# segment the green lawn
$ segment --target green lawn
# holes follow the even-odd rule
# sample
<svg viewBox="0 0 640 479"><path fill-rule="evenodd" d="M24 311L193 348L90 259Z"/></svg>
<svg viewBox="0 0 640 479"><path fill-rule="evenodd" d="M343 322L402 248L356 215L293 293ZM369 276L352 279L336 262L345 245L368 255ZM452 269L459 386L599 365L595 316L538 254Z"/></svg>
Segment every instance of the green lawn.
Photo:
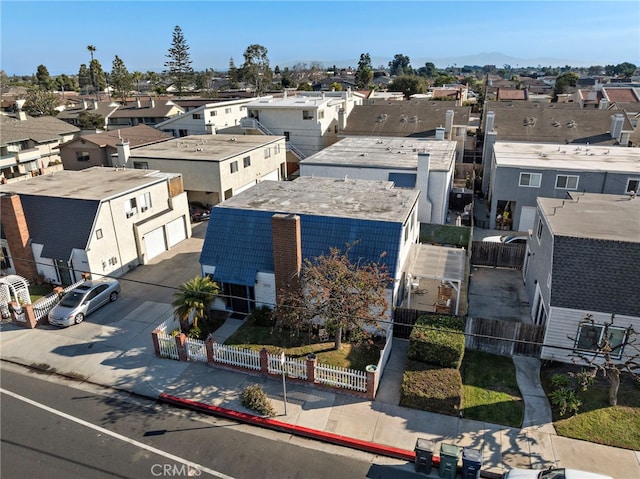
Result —
<svg viewBox="0 0 640 479"><path fill-rule="evenodd" d="M334 350L334 342L320 342L315 335L304 333L298 338L291 336L288 331L279 331L269 326L258 326L246 321L224 344L250 349L259 350L264 347L273 352L284 351L286 355L293 357L304 357L311 353L316 354L318 362L344 368L359 370L365 370L366 365L379 363L380 348L376 345L365 342L361 344L355 344L343 342L340 350Z"/></svg>
<svg viewBox="0 0 640 479"><path fill-rule="evenodd" d="M461 370L463 385L463 395L462 408L465 418L513 427L521 427L524 413L524 404L517 384L513 362L510 357L499 356L481 352L466 350Z"/></svg>
<svg viewBox="0 0 640 479"><path fill-rule="evenodd" d="M636 450L640 450L640 384L627 375L623 377L618 396L618 406L610 406L608 400L608 383L606 379L599 376L597 383L585 392L578 391L578 396L582 404L577 414L571 417L560 417L558 411L553 408L554 420L554 425L558 434L567 437L611 446ZM582 367L574 365L560 365L556 364L542 369L542 383L548 395L553 389L550 383L550 379L554 373L578 372Z"/></svg>
<svg viewBox="0 0 640 479"><path fill-rule="evenodd" d="M41 298L53 292L53 288L50 284L36 285L34 284L29 286L29 290L31 301L32 303Z"/></svg>

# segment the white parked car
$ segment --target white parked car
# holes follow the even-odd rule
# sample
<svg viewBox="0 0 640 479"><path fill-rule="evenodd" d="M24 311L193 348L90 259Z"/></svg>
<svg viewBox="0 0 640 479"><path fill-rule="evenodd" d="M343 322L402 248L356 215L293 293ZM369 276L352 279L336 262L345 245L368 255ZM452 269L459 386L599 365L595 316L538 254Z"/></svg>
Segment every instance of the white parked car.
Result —
<svg viewBox="0 0 640 479"><path fill-rule="evenodd" d="M549 468L544 470L528 469L513 469L509 471L504 475L504 479L613 479L612 477L596 473L587 472L573 469L559 468Z"/></svg>
<svg viewBox="0 0 640 479"><path fill-rule="evenodd" d="M527 240L527 235L502 235L500 236L490 236L486 237L481 241L488 242L492 242L497 243L495 242L506 244L526 244Z"/></svg>
<svg viewBox="0 0 640 479"><path fill-rule="evenodd" d="M50 324L58 326L68 326L81 323L85 317L106 303L116 301L121 290L120 284L116 279L107 278L86 281L64 295L59 302L48 314L48 320Z"/></svg>

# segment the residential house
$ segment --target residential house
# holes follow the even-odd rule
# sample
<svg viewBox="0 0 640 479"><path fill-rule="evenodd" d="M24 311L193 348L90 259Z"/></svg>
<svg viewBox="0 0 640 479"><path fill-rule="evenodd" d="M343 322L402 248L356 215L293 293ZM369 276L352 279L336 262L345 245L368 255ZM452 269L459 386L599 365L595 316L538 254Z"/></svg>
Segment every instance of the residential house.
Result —
<svg viewBox="0 0 640 479"><path fill-rule="evenodd" d="M247 116L246 105L256 99L254 98L245 98L225 101L215 102L208 101L207 103L191 109L184 113L171 118L155 125L154 127L175 137L181 137L193 135L216 134L217 132L237 134L243 134L239 126L242 118Z"/></svg>
<svg viewBox="0 0 640 479"><path fill-rule="evenodd" d="M288 151L291 150L298 159L311 155L336 142L338 138L338 133L346 124L347 118L356 105L362 104L362 95L348 91L340 92L298 92L294 97L287 94L282 98L262 98L254 100L246 105L247 115L241 122L241 127L249 134L257 134L278 135L286 137Z"/></svg>
<svg viewBox="0 0 640 479"><path fill-rule="evenodd" d="M636 130L627 115L622 111L585 110L574 104L544 103L513 102L509 103L491 102L486 105L482 129L484 133L482 149L483 172L482 177L482 193L489 195L489 182L492 166L492 149L496 141L511 142L544 143L559 145L598 145L611 147L630 146L630 141Z"/></svg>
<svg viewBox="0 0 640 479"><path fill-rule="evenodd" d="M61 162L58 148L60 144L70 140L80 134L80 129L65 122L49 116L31 117L21 111L15 116L0 115L0 181L3 183L16 181L32 177L43 173Z"/></svg>
<svg viewBox="0 0 640 479"><path fill-rule="evenodd" d="M394 188L391 182L383 182L343 179L301 177L291 182L263 182L213 208L200 259L203 275L209 275L222 287L223 295L213 304L216 308L245 313L263 305L274 308L277 292L281 291L299 269L302 261L328 254L333 247L345 252L346 245L351 245L350 258L353 262L375 262L387 264L389 275L395 280L389 285L387 317L391 315L392 307L402 301L405 268L408 262L412 245L416 244L419 233L416 209L419 192Z"/></svg>
<svg viewBox="0 0 640 479"><path fill-rule="evenodd" d="M625 194L632 191L637 191L640 185L640 151L635 148L626 148L569 144L560 146L551 144L506 142L499 142L493 144L493 157L490 184L489 202L490 206L489 228L526 231L533 228L536 208L536 198L543 197L564 199L570 192L579 192L613 194Z"/></svg>
<svg viewBox="0 0 640 479"><path fill-rule="evenodd" d="M16 274L32 280L39 276L49 282L67 285L80 280L83 273L120 276L138 265L147 263L156 256L191 236L187 198L182 186L182 179L179 174L145 170L95 167L80 171L61 171L0 187L1 224L4 237L3 242Z"/></svg>
<svg viewBox="0 0 640 479"><path fill-rule="evenodd" d="M300 162L300 177L323 177L394 182L395 188L407 188L420 191L418 203L418 218L419 222L442 224L446 223L448 218L449 198L453 181L456 153L456 145L455 141L383 136L377 137L354 136L345 138Z"/></svg>
<svg viewBox="0 0 640 479"><path fill-rule="evenodd" d="M182 114L186 111L171 100L165 99L155 99L151 96L147 101L138 97L134 101L128 102L121 106L107 118L107 130L115 130L120 128L142 124L150 126L154 126L180 114Z"/></svg>
<svg viewBox="0 0 640 479"><path fill-rule="evenodd" d="M121 145L117 164L128 168L145 169L153 169L181 173L190 201L196 201L212 205L228 199L237 194L264 180L277 181L287 179L285 142L284 137L274 136L207 134L209 135L193 135L181 138L176 138L131 150L126 143Z"/></svg>
<svg viewBox="0 0 640 479"><path fill-rule="evenodd" d="M86 134L62 144L59 148L63 167L67 170L79 170L97 166L103 166L108 167L115 166L113 162L113 155L117 153L117 145L125 141L129 143L130 149L151 144L169 139L171 136L152 127L140 124L136 126L92 134Z"/></svg>
<svg viewBox="0 0 640 479"><path fill-rule="evenodd" d="M102 120L102 125L100 129L107 129L110 116L116 112L120 106L118 102L106 101L88 100L83 98L81 99L69 99L61 112L56 115L56 118L78 127L83 127L83 116L99 116Z"/></svg>
<svg viewBox="0 0 640 479"><path fill-rule="evenodd" d="M535 225L528 243L524 274L527 294L531 305L533 322L545 326L544 343L541 353L542 360L573 362L575 353L589 356L604 339L605 323L614 322L608 329L608 337L612 348L624 343L626 328L630 326L636 331L640 331L640 282L635 280L640 262L640 199L635 195L614 195L571 192L566 198L538 198ZM613 358L622 360L629 354L637 354L637 349L626 348L614 350Z"/></svg>

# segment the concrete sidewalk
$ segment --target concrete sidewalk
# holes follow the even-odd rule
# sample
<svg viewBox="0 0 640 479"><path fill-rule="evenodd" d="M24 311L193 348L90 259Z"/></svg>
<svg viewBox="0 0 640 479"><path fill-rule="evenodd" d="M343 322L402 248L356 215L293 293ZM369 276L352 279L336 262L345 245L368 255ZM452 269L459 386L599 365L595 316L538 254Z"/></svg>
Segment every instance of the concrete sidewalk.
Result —
<svg viewBox="0 0 640 479"><path fill-rule="evenodd" d="M240 405L240 394L250 384L260 384L272 400L277 411L276 421L290 427L291 434L299 427L314 431L319 436L337 436L379 447L380 451L397 449L412 454L418 437L434 441L436 456L442 442L483 451L483 476L497 477L511 467L540 468L552 465L593 471L611 475L616 479L635 479L640 477L640 453L560 437L546 424L532 424L522 430L405 408L398 405L399 394L407 347L406 341L394 340L392 353L375 400L370 401L294 383L287 384L287 414L284 415L283 385L280 381L209 366L205 364L181 362L155 357L150 332L162 319L171 315L171 305L144 301L129 315L112 324L89 330L89 323L63 329L44 327L33 330L23 329L6 323L1 325L0 346L2 360L49 371L93 383L130 392L155 399L165 395L241 413L248 417L255 417ZM537 414L532 412L527 420L535 421ZM438 476L435 469L431 475Z"/></svg>

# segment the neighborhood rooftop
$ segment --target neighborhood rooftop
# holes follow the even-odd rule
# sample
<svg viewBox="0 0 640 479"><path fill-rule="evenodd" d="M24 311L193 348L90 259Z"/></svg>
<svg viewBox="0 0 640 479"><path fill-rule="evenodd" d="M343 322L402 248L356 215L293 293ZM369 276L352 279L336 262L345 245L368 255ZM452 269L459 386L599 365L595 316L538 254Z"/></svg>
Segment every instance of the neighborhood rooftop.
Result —
<svg viewBox="0 0 640 479"><path fill-rule="evenodd" d="M180 175L175 173L162 173L154 170L118 169L103 167L94 167L78 171L65 170L32 178L27 181L21 181L0 186L0 193L14 193L26 195L46 196L90 200L103 200L161 181Z"/></svg>
<svg viewBox="0 0 640 479"><path fill-rule="evenodd" d="M388 182L344 179L301 177L293 181L280 182L264 181L218 205L217 207L247 209L295 214L318 215L392 222L404 222L411 212L419 194L417 191L392 188L394 183Z"/></svg>
<svg viewBox="0 0 640 479"><path fill-rule="evenodd" d="M440 140L429 140L421 138L387 137L347 137L311 156L301 162L308 164L322 164L367 167L388 167L402 169L416 169L418 165L418 153L430 153L429 170L435 170L448 171L455 159L456 141Z"/></svg>
<svg viewBox="0 0 640 479"><path fill-rule="evenodd" d="M131 154L137 159L147 158L154 159L176 159L198 161L223 161L227 159L255 149L281 140L284 137L278 136L248 135L236 135L219 134L215 135L193 135L174 139L135 149Z"/></svg>
<svg viewBox="0 0 640 479"><path fill-rule="evenodd" d="M539 204L544 213L550 228L554 235L563 236L582 237L605 240L640 243L640 197L634 198L629 196L571 192L571 199L538 198Z"/></svg>
<svg viewBox="0 0 640 479"><path fill-rule="evenodd" d="M548 169L588 171L631 172L640 174L640 150L633 148L598 146L571 144L561 145L515 142L505 142L497 141L494 146L496 164L500 166L533 169Z"/></svg>

